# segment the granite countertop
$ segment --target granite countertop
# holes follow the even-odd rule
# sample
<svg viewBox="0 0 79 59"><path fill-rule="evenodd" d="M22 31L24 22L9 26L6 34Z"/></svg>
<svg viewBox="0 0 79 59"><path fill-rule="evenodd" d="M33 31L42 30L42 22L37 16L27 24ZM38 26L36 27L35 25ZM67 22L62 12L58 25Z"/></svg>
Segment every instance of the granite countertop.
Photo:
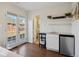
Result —
<svg viewBox="0 0 79 59"><path fill-rule="evenodd" d="M13 52L6 49L2 47L0 47L0 57L22 57L22 56Z"/></svg>

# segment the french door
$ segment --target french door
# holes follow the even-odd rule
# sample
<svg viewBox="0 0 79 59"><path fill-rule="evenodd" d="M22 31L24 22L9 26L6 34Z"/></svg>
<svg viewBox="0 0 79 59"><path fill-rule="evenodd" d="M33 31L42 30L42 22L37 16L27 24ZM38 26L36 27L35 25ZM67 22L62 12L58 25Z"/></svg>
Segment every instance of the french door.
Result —
<svg viewBox="0 0 79 59"><path fill-rule="evenodd" d="M18 31L17 30L18 37L18 39L19 37L18 42L21 43L27 42L27 19L23 17L18 17L17 25Z"/></svg>
<svg viewBox="0 0 79 59"><path fill-rule="evenodd" d="M20 17L15 15L11 13L8 14L7 12L5 19L5 26L4 27L6 30L5 36L6 34L6 40L5 45L7 49L10 49L16 46L24 43L27 42L27 18L23 17Z"/></svg>
<svg viewBox="0 0 79 59"><path fill-rule="evenodd" d="M16 16L9 13L9 14L6 15L6 18L4 22L5 22L5 26L4 27L6 30L6 35L5 33L6 37L6 48L9 49L10 49L16 45L17 35L17 31L16 20L17 20Z"/></svg>

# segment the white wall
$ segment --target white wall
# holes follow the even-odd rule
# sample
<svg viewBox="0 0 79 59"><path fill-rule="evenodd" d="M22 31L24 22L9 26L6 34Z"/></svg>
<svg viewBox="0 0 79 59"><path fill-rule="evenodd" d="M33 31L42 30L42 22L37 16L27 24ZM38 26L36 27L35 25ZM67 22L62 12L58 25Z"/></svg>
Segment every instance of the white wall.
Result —
<svg viewBox="0 0 79 59"><path fill-rule="evenodd" d="M27 17L27 12L24 10L20 8L19 8L11 3L3 3L3 2L0 3L0 46L5 46L4 41L5 41L6 37L7 34L6 34L6 30L5 30L5 22L7 21L5 20L5 14L6 14L6 11L13 13L19 16L24 16ZM6 35L5 34L6 34Z"/></svg>
<svg viewBox="0 0 79 59"><path fill-rule="evenodd" d="M59 27L59 26L56 25L55 27L56 27L55 29L54 28L53 26L49 26L50 27L50 29L47 29L47 21L48 20L47 17L48 15L51 15L51 16L61 16L61 15L64 15L64 13L69 12L71 11L71 6L68 5L56 6L56 7L54 6L54 7L49 7L49 8L39 9L39 10L31 11L31 12L29 12L28 24L29 24L29 28L28 29L30 30L28 32L29 33L29 36L28 36L29 37L29 42L33 42L33 18L34 16L39 15L40 16L40 32L47 32L47 31L50 31L51 32L55 30L55 31L59 31L57 28ZM66 30L66 33L68 31L70 32L71 30L70 30L71 25L66 25L66 26L60 26L60 29L62 29L62 30L60 30L60 33L61 31L65 31ZM60 22L60 23L62 23ZM66 29L64 30L64 29ZM54 30L53 30L54 29Z"/></svg>
<svg viewBox="0 0 79 59"><path fill-rule="evenodd" d="M53 20L52 18L52 20L48 20L47 24L48 24L47 28L47 32L52 32L65 33L71 33L71 28L72 24L71 26L72 20L71 22L72 18L67 19L67 18L63 19L57 19Z"/></svg>
<svg viewBox="0 0 79 59"><path fill-rule="evenodd" d="M79 57L79 20L75 20L72 24L72 32L75 36L75 56L78 57Z"/></svg>
<svg viewBox="0 0 79 59"><path fill-rule="evenodd" d="M28 20L28 41L32 43L33 41L33 24L32 20Z"/></svg>

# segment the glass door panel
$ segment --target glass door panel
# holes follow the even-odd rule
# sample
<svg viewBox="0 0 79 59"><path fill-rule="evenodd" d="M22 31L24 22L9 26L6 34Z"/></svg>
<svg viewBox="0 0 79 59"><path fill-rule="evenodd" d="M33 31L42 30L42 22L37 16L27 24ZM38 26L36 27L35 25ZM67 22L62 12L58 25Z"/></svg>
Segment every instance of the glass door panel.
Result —
<svg viewBox="0 0 79 59"><path fill-rule="evenodd" d="M16 16L12 15L8 15L7 13L6 18L6 35L7 39L6 46L8 49L13 48L11 47L15 46L16 42L16 31L17 33L16 28Z"/></svg>
<svg viewBox="0 0 79 59"><path fill-rule="evenodd" d="M25 42L26 40L27 33L26 32L27 28L26 30L27 25L26 27L27 22L26 24L26 18L19 17L18 24L18 28L19 40L21 42Z"/></svg>

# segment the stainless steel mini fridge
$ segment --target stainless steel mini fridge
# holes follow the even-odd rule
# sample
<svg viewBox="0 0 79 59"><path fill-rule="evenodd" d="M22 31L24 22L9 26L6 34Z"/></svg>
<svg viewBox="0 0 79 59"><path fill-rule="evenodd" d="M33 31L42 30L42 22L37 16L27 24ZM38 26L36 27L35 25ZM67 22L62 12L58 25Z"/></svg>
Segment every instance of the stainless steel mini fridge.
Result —
<svg viewBox="0 0 79 59"><path fill-rule="evenodd" d="M75 56L75 39L74 35L68 35L60 34L59 37L59 53L62 54L66 55L67 56Z"/></svg>

